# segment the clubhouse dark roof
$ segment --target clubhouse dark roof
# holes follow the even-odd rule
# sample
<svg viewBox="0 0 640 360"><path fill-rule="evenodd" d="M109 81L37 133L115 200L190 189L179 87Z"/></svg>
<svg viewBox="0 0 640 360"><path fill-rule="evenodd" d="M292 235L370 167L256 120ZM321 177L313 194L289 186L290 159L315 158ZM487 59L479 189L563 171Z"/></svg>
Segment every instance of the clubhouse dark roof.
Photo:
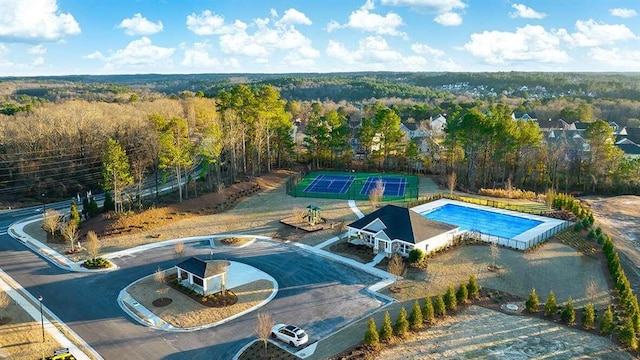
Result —
<svg viewBox="0 0 640 360"><path fill-rule="evenodd" d="M216 260L206 261L193 257L192 257L176 265L178 267L198 277L203 279L215 276L225 272L227 268L230 264L228 261L220 260Z"/></svg>
<svg viewBox="0 0 640 360"><path fill-rule="evenodd" d="M428 239L457 228L456 226L428 219L410 209L393 205L387 205L348 225L349 227L362 230L377 219L381 221L386 228L382 230L392 240L396 239L415 244Z"/></svg>

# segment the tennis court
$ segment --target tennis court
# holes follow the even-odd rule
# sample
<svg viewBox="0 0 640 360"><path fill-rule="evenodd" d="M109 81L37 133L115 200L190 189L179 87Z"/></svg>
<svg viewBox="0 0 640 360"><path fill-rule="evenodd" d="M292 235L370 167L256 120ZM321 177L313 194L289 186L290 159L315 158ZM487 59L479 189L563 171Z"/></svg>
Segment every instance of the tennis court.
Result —
<svg viewBox="0 0 640 360"><path fill-rule="evenodd" d="M331 175L325 174L319 174L304 190L304 192L311 192L330 193L345 194L351 185L356 176Z"/></svg>
<svg viewBox="0 0 640 360"><path fill-rule="evenodd" d="M382 182L383 194L386 196L404 196L405 189L406 185L406 178L374 177L368 177L360 192L361 195L367 195L371 194L371 190L376 189L378 182Z"/></svg>
<svg viewBox="0 0 640 360"><path fill-rule="evenodd" d="M414 200L418 198L419 186L418 176L406 174L358 172L323 171L314 171L307 173L299 173L293 176L287 181L286 188L287 194L296 197L327 198L337 199L368 200L372 189L376 187L379 180L383 183L384 189L382 201L397 201Z"/></svg>

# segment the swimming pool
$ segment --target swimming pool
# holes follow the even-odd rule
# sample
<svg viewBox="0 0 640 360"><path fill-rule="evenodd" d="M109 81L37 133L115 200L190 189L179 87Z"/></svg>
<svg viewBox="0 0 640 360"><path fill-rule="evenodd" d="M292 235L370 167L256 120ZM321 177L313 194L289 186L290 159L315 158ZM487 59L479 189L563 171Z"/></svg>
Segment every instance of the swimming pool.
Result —
<svg viewBox="0 0 640 360"><path fill-rule="evenodd" d="M454 225L459 226L461 230L478 231L482 233L510 239L515 237L542 224L542 221L476 208L449 203L429 211L421 213L426 218Z"/></svg>

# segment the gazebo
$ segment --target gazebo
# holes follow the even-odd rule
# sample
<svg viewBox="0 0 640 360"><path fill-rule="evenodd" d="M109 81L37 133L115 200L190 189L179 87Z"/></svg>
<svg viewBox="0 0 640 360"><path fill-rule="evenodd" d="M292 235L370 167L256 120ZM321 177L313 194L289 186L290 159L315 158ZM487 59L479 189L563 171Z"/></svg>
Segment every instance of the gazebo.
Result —
<svg viewBox="0 0 640 360"><path fill-rule="evenodd" d="M183 285L198 291L204 296L220 291L226 283L227 270L230 264L227 260L211 260L207 261L199 259L195 257L192 257L176 265L178 281Z"/></svg>

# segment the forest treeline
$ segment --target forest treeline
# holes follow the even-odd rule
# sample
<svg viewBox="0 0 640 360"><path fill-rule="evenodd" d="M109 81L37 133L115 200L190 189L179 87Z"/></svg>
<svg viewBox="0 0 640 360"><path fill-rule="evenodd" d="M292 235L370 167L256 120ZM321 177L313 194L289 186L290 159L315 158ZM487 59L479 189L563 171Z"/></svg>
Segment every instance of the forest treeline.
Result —
<svg viewBox="0 0 640 360"><path fill-rule="evenodd" d="M565 157L563 149L548 147L536 125L511 120L512 111L528 112L542 119L564 119L568 122L579 121L597 125L589 141L595 143L612 137L600 124L615 121L622 126L640 126L640 102L629 99L562 97L535 99L504 96L489 98L428 88L421 93L422 99L397 96L407 84L387 88L375 98L370 92L365 100L351 101L342 98L318 100L291 99L286 97L287 90L312 86L316 80L339 88L346 75L310 75L308 80L289 80L275 76L248 78L218 76L213 84L225 82L229 85L212 92L212 85L166 94L154 91L156 75L141 76L152 82L142 87L133 75L118 83L76 82L80 76L55 85L57 97L49 100L47 87L33 79L0 82L4 104L11 104L10 110L0 115L0 198L8 199L74 196L85 191L105 188L103 157L110 138L126 152L134 184L140 185L143 178L157 175L160 182L169 174L188 176L188 168L199 164L205 168L205 182L213 189L245 176L254 176L275 167L290 167L296 164L342 168L354 165L354 140L365 150L363 166L389 171L418 169L437 174L458 173L461 186L471 189L511 185L541 191L551 186L564 191L619 192L638 192L638 163L624 158L609 141L592 147L603 150L580 159ZM399 133L400 121L426 123L439 114L445 114L448 120L445 136L435 139L427 154L420 154L416 143L405 141ZM378 77L379 87L397 73L363 74L346 89L369 86L369 76ZM186 84L200 76L157 76L160 80ZM298 135L299 142L294 144L296 129L305 130L306 136ZM30 96L24 92L25 87L34 90ZM427 75L413 74L414 80ZM230 86L233 81L246 84Z"/></svg>

